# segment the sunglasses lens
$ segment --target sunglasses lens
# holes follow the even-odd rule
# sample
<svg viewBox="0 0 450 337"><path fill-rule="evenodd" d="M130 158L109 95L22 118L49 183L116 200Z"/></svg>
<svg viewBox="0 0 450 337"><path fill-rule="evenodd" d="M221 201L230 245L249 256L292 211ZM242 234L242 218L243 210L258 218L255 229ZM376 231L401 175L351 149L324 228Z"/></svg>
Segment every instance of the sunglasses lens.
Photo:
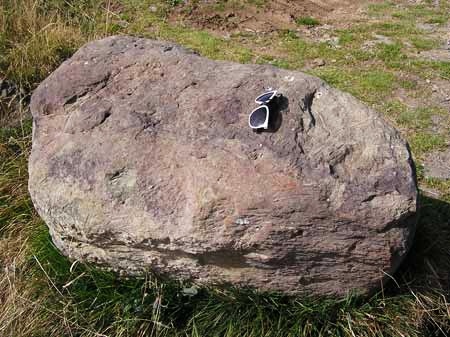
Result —
<svg viewBox="0 0 450 337"><path fill-rule="evenodd" d="M258 103L266 103L270 102L273 97L275 92L273 91L269 91L257 97L255 101Z"/></svg>
<svg viewBox="0 0 450 337"><path fill-rule="evenodd" d="M249 122L251 127L254 128L260 128L264 126L267 120L268 108L264 106L261 106L253 111L250 116Z"/></svg>

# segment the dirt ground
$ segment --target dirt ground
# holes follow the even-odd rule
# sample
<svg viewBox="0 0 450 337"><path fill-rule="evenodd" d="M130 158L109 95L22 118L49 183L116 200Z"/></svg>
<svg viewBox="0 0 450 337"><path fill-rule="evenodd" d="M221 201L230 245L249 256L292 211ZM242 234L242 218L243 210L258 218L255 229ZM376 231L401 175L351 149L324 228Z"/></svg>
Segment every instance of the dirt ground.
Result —
<svg viewBox="0 0 450 337"><path fill-rule="evenodd" d="M379 0L363 1L351 0L321 0L291 1L287 0L265 1L204 1L187 1L171 13L169 21L174 22L181 22L189 26L205 29L219 34L245 32L269 33L276 30L285 29L296 29L300 27L295 23L296 19L304 17L311 17L323 24L331 25L337 28L345 28L353 23L366 20L367 5L383 2Z"/></svg>

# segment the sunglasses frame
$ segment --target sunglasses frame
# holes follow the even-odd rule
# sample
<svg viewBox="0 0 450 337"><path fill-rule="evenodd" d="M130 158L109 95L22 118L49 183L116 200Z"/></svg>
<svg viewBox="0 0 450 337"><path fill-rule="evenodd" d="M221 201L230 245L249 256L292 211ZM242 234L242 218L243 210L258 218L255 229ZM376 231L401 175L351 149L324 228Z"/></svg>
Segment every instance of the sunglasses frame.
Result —
<svg viewBox="0 0 450 337"><path fill-rule="evenodd" d="M256 108L250 113L248 121L250 128L255 129L259 129L263 128L264 129L268 129L269 117L269 112L270 112L269 108L266 104L262 104ZM266 110L266 118L263 124L258 126L252 126L251 123L251 118L254 112L261 108L265 108Z"/></svg>
<svg viewBox="0 0 450 337"><path fill-rule="evenodd" d="M255 99L255 103L260 104L266 104L270 102L277 94L277 90L269 90L260 95ZM268 100L265 101L257 100L261 97L268 94L270 93L272 94Z"/></svg>

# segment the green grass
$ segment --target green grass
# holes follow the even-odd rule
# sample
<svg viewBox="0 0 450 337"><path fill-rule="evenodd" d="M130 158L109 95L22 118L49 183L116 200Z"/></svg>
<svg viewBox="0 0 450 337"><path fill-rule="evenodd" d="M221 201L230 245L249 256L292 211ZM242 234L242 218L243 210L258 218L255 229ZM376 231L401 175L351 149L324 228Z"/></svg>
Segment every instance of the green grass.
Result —
<svg viewBox="0 0 450 337"><path fill-rule="evenodd" d="M440 116L444 117L447 115L447 111L440 107L432 106L417 108L410 108L397 101L391 101L385 105L386 112L397 125L407 131L407 138L415 155L420 158L423 155L432 151L445 149L447 145L447 140L445 136L429 129L433 127L432 116Z"/></svg>
<svg viewBox="0 0 450 337"><path fill-rule="evenodd" d="M320 77L330 84L344 91L350 92L357 97L369 103L376 104L380 104L381 99L393 90L396 82L395 77L392 73L377 69L366 69L363 71L350 68L336 67L324 67L313 71L312 73Z"/></svg>
<svg viewBox="0 0 450 337"><path fill-rule="evenodd" d="M97 23L97 20L102 21L102 12L96 1L87 0L75 5L62 1L48 1L38 0L28 3L29 6L24 6L24 0L8 1L0 8L0 30L2 34L0 41L0 50L5 50L0 55L0 69L5 76L27 90L31 90L34 86L44 78L58 65L69 56L88 38L92 38L108 33L102 24Z"/></svg>
<svg viewBox="0 0 450 337"><path fill-rule="evenodd" d="M298 25L302 25L306 26L311 27L315 26L320 25L320 22L316 19L312 17L304 16L306 17L300 17L295 20Z"/></svg>
<svg viewBox="0 0 450 337"><path fill-rule="evenodd" d="M431 118L433 116L444 115L447 113L444 109L437 107L421 107L423 108L409 109L403 109L400 113L397 119L398 123L403 126L411 130L425 130L430 127L432 123Z"/></svg>
<svg viewBox="0 0 450 337"><path fill-rule="evenodd" d="M410 22L402 22L386 21L388 22L376 23L368 26L367 29L373 30L378 34L393 37L402 37L411 35L417 33L418 31L414 24Z"/></svg>
<svg viewBox="0 0 450 337"><path fill-rule="evenodd" d="M377 58L378 58L384 62L387 66L396 68L395 67L395 65L399 63L405 56L402 52L402 44L399 43L389 44L380 43L378 46L378 49L376 53Z"/></svg>
<svg viewBox="0 0 450 337"><path fill-rule="evenodd" d="M449 201L450 201L450 179L441 179L430 177L423 178L424 185L437 191L442 194L442 199Z"/></svg>
<svg viewBox="0 0 450 337"><path fill-rule="evenodd" d="M434 39L424 38L420 36L414 36L411 38L411 42L415 48L421 51L426 50L430 50L438 47L439 46L439 42Z"/></svg>
<svg viewBox="0 0 450 337"><path fill-rule="evenodd" d="M444 150L447 146L447 142L445 136L443 135L427 132L417 132L408 137L411 147L413 151L416 155L421 155L425 153L437 150Z"/></svg>
<svg viewBox="0 0 450 337"><path fill-rule="evenodd" d="M435 15L429 18L425 21L426 23L435 24L443 24L447 23L449 19L449 15L441 15L437 14L439 15Z"/></svg>
<svg viewBox="0 0 450 337"><path fill-rule="evenodd" d="M348 45L352 43L355 39L355 35L352 32L343 30L339 32L339 43L343 45Z"/></svg>
<svg viewBox="0 0 450 337"><path fill-rule="evenodd" d="M246 0L247 3L254 5L259 8L263 7L267 2L267 0Z"/></svg>
<svg viewBox="0 0 450 337"><path fill-rule="evenodd" d="M395 4L394 3L389 1L379 3L371 4L368 7L368 12L369 16L380 17L381 17L388 14L389 13L395 8Z"/></svg>
<svg viewBox="0 0 450 337"><path fill-rule="evenodd" d="M431 64L433 68L439 71L440 76L445 79L450 80L450 62L435 62Z"/></svg>
<svg viewBox="0 0 450 337"><path fill-rule="evenodd" d="M250 62L253 58L253 54L251 50L247 48L238 47L232 42L218 38L205 31L199 31L187 29L179 27L173 27L164 25L160 31L159 37L167 40L171 40L179 43L183 43L183 45L192 49L207 57L220 60L229 60L237 62L246 63Z"/></svg>
<svg viewBox="0 0 450 337"><path fill-rule="evenodd" d="M450 15L448 11L450 5L446 2L442 2L440 8L433 7L428 4L421 4L414 6L409 6L400 10L395 11L392 13L392 17L402 20L406 21L415 22L420 22L434 24L442 24L447 22Z"/></svg>
<svg viewBox="0 0 450 337"><path fill-rule="evenodd" d="M170 6L174 6L173 7L178 5L182 3L184 1L182 0L166 0L166 1Z"/></svg>
<svg viewBox="0 0 450 337"><path fill-rule="evenodd" d="M394 276L395 280L369 298L305 298L226 287L199 287L196 294L186 292L193 285L161 278L149 272L142 278L124 278L89 264L73 264L59 253L52 243L45 225L35 212L27 191L27 162L31 140L31 123L23 120L19 127L0 126L0 336L115 336L217 336L238 337L365 336L369 337L420 336L442 336L450 330L450 316L448 312L450 261L447 250L450 245L450 181L424 177L422 166L418 166L419 185L439 191L439 199L420 196L420 216L414 245L406 261ZM8 108L2 114L13 113L17 106L27 112L29 92L81 45L89 40L112 34L127 34L174 41L193 49L208 58L245 62L270 63L284 68L300 70L313 59L322 57L327 65L308 71L342 90L349 92L382 112L409 140L413 154L418 162L431 151L446 149L450 137L443 131L433 131L432 116L446 116L448 112L434 102L431 106L427 99L429 92L420 79L450 78L450 63L417 60L410 51L435 48L436 40L415 26L417 22L433 22L440 26L448 20L445 3L440 11L428 4L409 5L400 11L392 1L371 5L368 11L376 19L330 33L339 38L339 46L301 37L293 31L276 31L268 38L242 32L225 39L213 33L169 22L168 15L178 1L134 0L108 1L13 0L0 3L0 74L23 89L19 105L0 105ZM397 100L394 93L400 88L421 101L421 107L411 108ZM371 50L362 50L364 42L374 39L373 33L389 36L394 44L378 44ZM296 24L311 26L320 24L318 19L303 17ZM443 119L441 128L450 130L450 121ZM149 6L157 6L157 12L148 11ZM256 6L264 1L247 1Z"/></svg>

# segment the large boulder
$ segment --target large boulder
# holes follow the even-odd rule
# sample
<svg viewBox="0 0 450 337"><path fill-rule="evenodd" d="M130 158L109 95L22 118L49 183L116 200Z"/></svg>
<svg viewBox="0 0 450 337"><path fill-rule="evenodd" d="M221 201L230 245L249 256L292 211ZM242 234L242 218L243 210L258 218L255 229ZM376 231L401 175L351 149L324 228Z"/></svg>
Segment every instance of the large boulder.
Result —
<svg viewBox="0 0 450 337"><path fill-rule="evenodd" d="M95 262L129 274L140 274L146 270L203 283L228 283L291 293L342 295L352 291L363 294L376 290L396 269L409 249L414 234L417 190L413 165L407 145L397 132L375 112L350 95L331 88L320 79L298 72L279 69L269 65L246 65L208 60L175 44L130 37L111 37L87 44L44 81L34 93L31 104L33 119L33 145L29 166L29 189L36 209L48 225L55 245L70 258ZM282 94L271 107L271 128L264 132L253 132L248 125L248 114L255 106L254 99L268 87L276 88Z"/></svg>

